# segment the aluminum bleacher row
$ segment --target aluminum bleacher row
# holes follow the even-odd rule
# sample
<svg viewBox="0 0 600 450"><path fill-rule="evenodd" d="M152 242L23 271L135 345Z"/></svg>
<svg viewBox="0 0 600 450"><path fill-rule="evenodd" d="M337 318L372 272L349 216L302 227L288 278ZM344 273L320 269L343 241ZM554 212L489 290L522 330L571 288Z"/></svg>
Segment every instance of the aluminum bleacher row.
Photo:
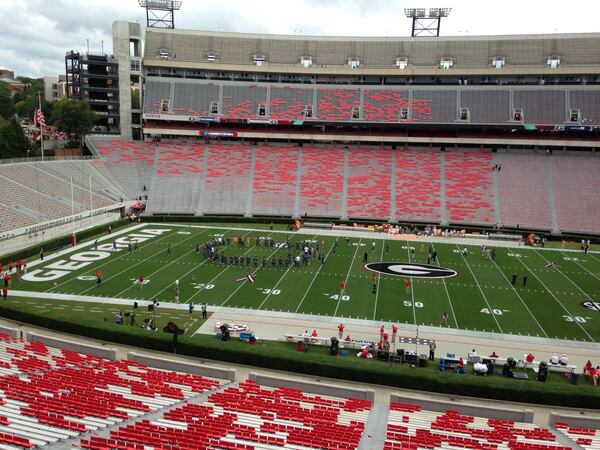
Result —
<svg viewBox="0 0 600 450"><path fill-rule="evenodd" d="M129 183L137 182L137 192L143 184L149 186L149 212L177 212L191 214L261 214L285 216L304 215L338 218L416 221L440 223L445 217L450 224L473 224L515 226L552 230L597 232L600 221L600 199L594 194L600 190L600 179L594 175L600 171L600 159L592 155L533 154L524 152L494 153L489 150L451 150L355 146L316 144L296 145L272 143L251 144L235 142L164 141L159 144L96 139L94 145L109 159L106 163L118 181L126 172ZM495 165L501 166L501 170L493 171Z"/></svg>
<svg viewBox="0 0 600 450"><path fill-rule="evenodd" d="M355 450L359 445L371 407L371 401L352 398L343 399L305 393L300 390L291 388L267 388L249 380L235 387L211 394L205 402L199 404L188 402L182 406L167 412L158 420L142 420L112 432L109 438L94 436L81 442L81 448L92 449L122 448L141 449L151 446L156 448L199 449L211 448L237 450L288 448L300 449L305 448L336 450Z"/></svg>
<svg viewBox="0 0 600 450"><path fill-rule="evenodd" d="M9 230L64 217L84 211L93 210L114 205L129 197L110 173L101 161L59 161L10 163L0 165L0 230Z"/></svg>
<svg viewBox="0 0 600 450"><path fill-rule="evenodd" d="M582 448L586 450L596 450L600 449L600 429L589 428L585 427L574 427L570 426L566 423L556 422L554 427L570 438L573 441Z"/></svg>
<svg viewBox="0 0 600 450"><path fill-rule="evenodd" d="M558 442L555 434L548 429L538 427L532 424L499 419L489 419L462 414L452 410L448 410L442 413L427 411L418 405L403 403L391 402L387 428L387 435L383 450L393 450L427 448L431 449L454 448L463 448L487 450L505 449L518 450L567 450L572 447L562 445Z"/></svg>
<svg viewBox="0 0 600 450"><path fill-rule="evenodd" d="M597 100L600 95L597 88L533 86L468 87L440 86L433 88L414 86L354 86L308 85L195 80L148 76L146 80L143 110L145 114L156 114L186 116L200 116L213 115L230 118L255 119L263 116L278 120L367 121L388 123L401 121L428 123L455 123L461 120L459 112L462 108L468 108L468 116L463 119L471 123L486 124L514 123L510 105L514 108L521 108L524 123L555 125L571 124L569 113L571 109L579 111L579 120L574 124L589 125L600 125L600 106ZM407 108L407 118L401 118L401 108ZM218 105L217 110L211 111L211 105ZM259 113L259 105L264 107L263 113Z"/></svg>
<svg viewBox="0 0 600 450"><path fill-rule="evenodd" d="M31 448L71 438L90 431L96 431L168 406L207 391L216 389L223 384L223 380L167 370L154 369L133 361L111 361L98 357L46 346L43 342L29 342L0 333L0 447L4 449Z"/></svg>

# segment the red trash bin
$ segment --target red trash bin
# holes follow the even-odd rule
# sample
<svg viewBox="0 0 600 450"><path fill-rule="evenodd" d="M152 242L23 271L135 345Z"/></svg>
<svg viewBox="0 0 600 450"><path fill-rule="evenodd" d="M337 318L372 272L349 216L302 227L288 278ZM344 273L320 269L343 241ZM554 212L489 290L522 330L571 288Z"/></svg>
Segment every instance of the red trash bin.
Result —
<svg viewBox="0 0 600 450"><path fill-rule="evenodd" d="M303 341L299 341L297 345L297 350L300 352L304 352L304 343Z"/></svg>

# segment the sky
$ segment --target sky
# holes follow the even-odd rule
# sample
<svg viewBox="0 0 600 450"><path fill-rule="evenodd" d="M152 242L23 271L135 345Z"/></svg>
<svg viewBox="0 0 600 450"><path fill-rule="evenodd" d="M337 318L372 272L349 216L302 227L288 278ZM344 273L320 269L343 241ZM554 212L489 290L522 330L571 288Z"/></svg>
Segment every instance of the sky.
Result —
<svg viewBox="0 0 600 450"><path fill-rule="evenodd" d="M175 14L175 27L183 29L284 34L359 36L410 36L411 22L404 15L404 7L452 7L452 13L442 21L441 36L592 32L599 32L600 0L585 0L573 7L565 0L294 0L183 0L182 8ZM39 77L64 73L64 54L70 50L85 51L89 39L89 50L95 52L103 50L108 54L112 51L111 27L114 20L138 21L145 25L145 12L135 0L0 0L0 68L14 70L17 76Z"/></svg>

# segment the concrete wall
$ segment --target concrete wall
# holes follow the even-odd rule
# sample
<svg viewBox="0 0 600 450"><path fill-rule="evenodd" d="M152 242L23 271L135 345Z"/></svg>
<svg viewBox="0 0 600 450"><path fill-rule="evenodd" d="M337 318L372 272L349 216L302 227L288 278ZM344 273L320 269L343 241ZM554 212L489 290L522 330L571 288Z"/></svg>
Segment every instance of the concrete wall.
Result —
<svg viewBox="0 0 600 450"><path fill-rule="evenodd" d="M0 333L6 334L13 338L14 339L18 339L20 335L20 330L16 328L12 328L8 327L0 326Z"/></svg>
<svg viewBox="0 0 600 450"><path fill-rule="evenodd" d="M551 426L558 422L563 422L567 423L571 427L580 427L585 428L600 429L600 420L596 417L587 417L582 415L574 416L569 415L565 415L558 413L550 413L549 418L548 425Z"/></svg>
<svg viewBox="0 0 600 450"><path fill-rule="evenodd" d="M206 366L202 364L187 363L178 361L142 355L134 352L131 352L126 355L128 360L144 364L150 367L194 374L203 376L231 381L235 381L236 373L235 369L224 369L211 366Z"/></svg>
<svg viewBox="0 0 600 450"><path fill-rule="evenodd" d="M62 349L70 350L85 354L97 356L113 361L117 360L117 353L116 349L107 348L83 344L52 337L38 334L29 331L26 335L26 340L32 342L42 342L49 346Z"/></svg>
<svg viewBox="0 0 600 450"><path fill-rule="evenodd" d="M0 255L4 255L10 253L51 240L67 235L72 233L73 229L78 231L116 221L120 218L120 212L116 211L83 218L73 223L69 222L39 231L18 235L18 230L15 230L15 236L6 239L0 242ZM80 215L87 215L87 212Z"/></svg>
<svg viewBox="0 0 600 450"><path fill-rule="evenodd" d="M429 411L440 412L445 412L448 410L455 410L462 414L488 418L501 419L529 423L533 423L534 414L532 410L526 409L522 410L514 409L491 407L438 400L408 397L401 394L392 394L390 397L390 402L396 402L414 404L418 405Z"/></svg>
<svg viewBox="0 0 600 450"><path fill-rule="evenodd" d="M370 389L356 389L336 386L331 384L306 382L263 375L252 372L249 375L249 379L254 381L260 385L277 388L282 387L286 387L299 389L305 392L316 394L342 398L350 397L374 401L374 391Z"/></svg>

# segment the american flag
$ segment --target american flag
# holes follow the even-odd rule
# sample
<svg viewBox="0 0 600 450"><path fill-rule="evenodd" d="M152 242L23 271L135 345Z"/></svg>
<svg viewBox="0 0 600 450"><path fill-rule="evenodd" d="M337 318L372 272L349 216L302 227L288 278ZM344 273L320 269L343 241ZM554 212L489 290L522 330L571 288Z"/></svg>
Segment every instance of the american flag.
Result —
<svg viewBox="0 0 600 450"><path fill-rule="evenodd" d="M41 108L41 103L38 99L34 113L34 126L38 127L38 126L42 127L46 126L45 122L45 118Z"/></svg>

